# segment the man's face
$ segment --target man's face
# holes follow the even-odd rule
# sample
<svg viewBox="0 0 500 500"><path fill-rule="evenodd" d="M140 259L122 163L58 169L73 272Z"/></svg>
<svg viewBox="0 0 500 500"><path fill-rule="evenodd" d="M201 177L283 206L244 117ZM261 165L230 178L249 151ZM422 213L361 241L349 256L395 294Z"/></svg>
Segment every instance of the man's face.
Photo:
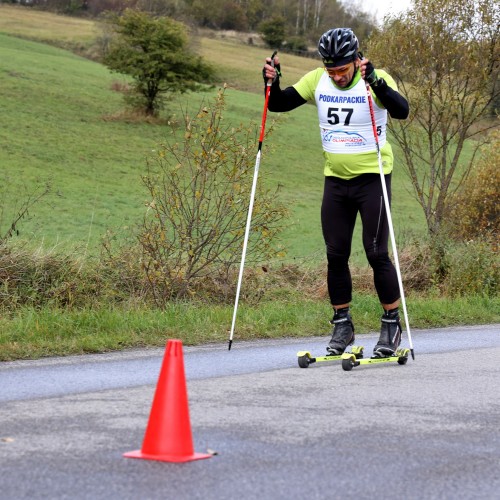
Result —
<svg viewBox="0 0 500 500"><path fill-rule="evenodd" d="M358 66L358 62L357 60L348 64L332 68L325 68L325 70L328 74L330 78L334 81L337 86L342 88L347 86L351 82L355 72Z"/></svg>

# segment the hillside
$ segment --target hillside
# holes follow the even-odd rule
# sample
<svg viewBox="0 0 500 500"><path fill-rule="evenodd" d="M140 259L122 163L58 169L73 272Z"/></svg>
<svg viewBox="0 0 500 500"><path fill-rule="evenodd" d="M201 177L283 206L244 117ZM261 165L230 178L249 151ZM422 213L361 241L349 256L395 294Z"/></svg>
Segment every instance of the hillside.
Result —
<svg viewBox="0 0 500 500"><path fill-rule="evenodd" d="M0 162L4 179L2 234L25 190L46 181L52 185L52 192L31 211L30 218L22 222L20 238L36 245L74 248L76 252L96 252L101 237L109 230L120 233L141 220L147 195L139 179L145 168L145 156L170 133L167 126L128 122L117 118L123 110L122 96L112 88L125 81L124 77L111 73L103 66L61 49L5 35L0 35L0 84L3 92ZM323 259L323 245L319 221L319 213L322 191L322 158L314 106L305 106L291 114L281 116L269 115L269 120L278 119L279 123L273 135L267 139L261 169L270 187L281 187L281 195L293 209L290 226L284 233L285 245L289 250L289 258L305 257ZM216 39L202 38L199 43L202 55L216 67L220 84L228 83L226 120L230 123L260 123L263 103L260 69L268 50ZM423 222L415 201L406 193L404 173L395 171L394 217L399 235L423 231ZM293 83L305 71L317 65L316 61L283 54L284 85ZM205 93L181 95L169 103L168 116L178 117L183 107L194 111L203 99L211 100L217 89L210 89ZM0 22L0 32L15 28L14 32L30 38L46 37L37 31L36 21L28 25ZM53 28L45 28L54 38L63 39L68 36L65 23L60 22L60 16L38 12L44 16L43 26L50 25L50 19L54 19ZM84 19L82 30L69 26L77 40L92 31ZM357 254L363 260L358 246Z"/></svg>

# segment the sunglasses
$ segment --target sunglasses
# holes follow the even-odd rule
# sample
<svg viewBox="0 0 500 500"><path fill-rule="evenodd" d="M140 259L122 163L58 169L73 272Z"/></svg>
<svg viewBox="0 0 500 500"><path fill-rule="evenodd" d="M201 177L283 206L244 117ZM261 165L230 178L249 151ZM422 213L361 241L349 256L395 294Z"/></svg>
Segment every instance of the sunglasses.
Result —
<svg viewBox="0 0 500 500"><path fill-rule="evenodd" d="M334 77L332 76L337 76L341 77L347 75L351 70L352 68L350 63L348 66L339 68L329 68L325 67L325 71L327 72L329 76Z"/></svg>

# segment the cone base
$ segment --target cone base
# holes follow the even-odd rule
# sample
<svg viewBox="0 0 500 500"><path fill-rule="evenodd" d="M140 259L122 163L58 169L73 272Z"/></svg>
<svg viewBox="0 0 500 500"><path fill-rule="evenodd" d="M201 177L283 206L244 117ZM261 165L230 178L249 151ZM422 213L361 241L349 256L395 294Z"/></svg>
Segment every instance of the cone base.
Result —
<svg viewBox="0 0 500 500"><path fill-rule="evenodd" d="M140 450L128 452L122 455L127 458L134 458L159 461L180 463L197 460L209 458L213 456L210 454L194 453L191 455L178 456L176 455L165 455L161 454L157 455L148 454L144 453Z"/></svg>

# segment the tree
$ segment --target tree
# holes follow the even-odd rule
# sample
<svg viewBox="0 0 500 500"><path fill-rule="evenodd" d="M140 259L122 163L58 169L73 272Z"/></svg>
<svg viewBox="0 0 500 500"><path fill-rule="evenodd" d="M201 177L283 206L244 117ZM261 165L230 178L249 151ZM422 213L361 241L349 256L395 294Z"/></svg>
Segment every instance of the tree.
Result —
<svg viewBox="0 0 500 500"><path fill-rule="evenodd" d="M260 26L260 31L265 42L269 47L279 49L285 40L285 25L286 21L283 17L277 16L278 17L273 17L268 20L262 22Z"/></svg>
<svg viewBox="0 0 500 500"><path fill-rule="evenodd" d="M116 36L111 42L109 50L103 61L111 70L132 76L134 82L131 102L136 108L141 109L148 115L157 115L163 104L163 98L166 93L181 93L199 88L199 82L207 82L212 74L212 69L197 56L188 49L188 36L183 24L167 17L155 18L143 12L126 9L122 16L113 16L110 21Z"/></svg>
<svg viewBox="0 0 500 500"><path fill-rule="evenodd" d="M479 150L486 140L486 130L496 126L496 121L487 119L491 103L498 98L499 88L496 82L499 71L500 39L500 6L495 0L414 0L412 9L396 17L386 19L385 30L371 37L368 49L369 57L380 67L384 67L396 80L402 93L408 97L410 104L410 116L408 120L391 122L389 126L404 155L404 165L413 185L415 195L424 212L431 240L436 241L444 218L451 208L449 201L451 196L467 178ZM466 155L466 145L469 149L471 155Z"/></svg>
<svg viewBox="0 0 500 500"><path fill-rule="evenodd" d="M362 44L375 26L375 20L373 16L363 11L363 3L350 1L348 2L342 2L338 0L297 0L290 2L288 9L284 13L287 20L287 33L291 33L305 37L312 43L316 44L321 34L331 28L344 26L352 28L355 33Z"/></svg>

